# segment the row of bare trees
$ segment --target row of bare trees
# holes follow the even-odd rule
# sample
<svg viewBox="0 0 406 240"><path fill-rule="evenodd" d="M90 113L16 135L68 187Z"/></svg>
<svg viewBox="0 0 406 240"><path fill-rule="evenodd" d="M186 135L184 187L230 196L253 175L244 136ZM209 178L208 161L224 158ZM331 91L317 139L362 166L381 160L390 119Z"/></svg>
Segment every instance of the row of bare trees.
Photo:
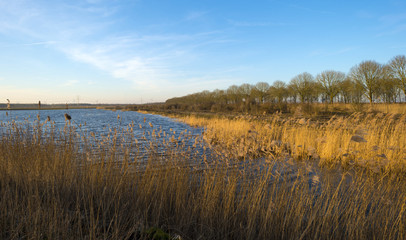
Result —
<svg viewBox="0 0 406 240"><path fill-rule="evenodd" d="M329 70L321 72L315 77L309 73L305 72L293 77L288 84L281 81L276 81L271 85L265 82L260 82L254 85L245 83L239 86L233 85L225 90L204 91L177 98L167 99L166 104L189 105L198 105L201 110L208 110L214 106L218 106L222 108L228 105L238 105L242 106L267 103L281 103L294 102L309 103L318 102L331 103L335 102L352 103L370 102L368 103L381 102L389 103L400 102L406 95L406 58L403 54L393 58L386 64L381 64L375 61L364 61L357 65L351 68L348 74L339 71Z"/></svg>

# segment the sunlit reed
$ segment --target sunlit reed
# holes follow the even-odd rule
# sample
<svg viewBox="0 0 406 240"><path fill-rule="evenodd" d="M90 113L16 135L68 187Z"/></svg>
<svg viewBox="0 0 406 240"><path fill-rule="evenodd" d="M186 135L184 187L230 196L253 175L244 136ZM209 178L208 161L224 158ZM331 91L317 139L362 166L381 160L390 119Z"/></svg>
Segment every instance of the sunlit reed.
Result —
<svg viewBox="0 0 406 240"><path fill-rule="evenodd" d="M406 187L404 175L386 171L401 166L404 162L395 160L404 149L404 140L390 136L404 133L404 117L370 116L365 118L355 115L348 119L335 117L323 124L297 119L283 119L277 116L265 121L238 118L233 120L188 118L188 122L206 126L205 141L200 137L194 138L186 131L176 134L176 130L164 131L159 127L145 122L135 122L121 128L113 128L105 135L84 132L75 124L59 129L48 119L49 124L4 122L0 128L0 220L2 228L0 239L152 239L151 232L163 232L162 236L184 239L406 239ZM297 160L310 160L318 155L321 162L333 162L349 153L349 160L340 160L360 165L360 157L367 159L374 150L388 158L388 163L376 173L372 174L362 168L354 168L349 171L341 170L329 176L314 171L311 164L298 164ZM138 124L143 133L140 138L134 135L134 128ZM208 154L201 149L209 147L220 154ZM350 140L356 133L367 142ZM283 156L289 159L290 163L280 164ZM333 145L342 149L333 151ZM339 154L333 159L329 154Z"/></svg>

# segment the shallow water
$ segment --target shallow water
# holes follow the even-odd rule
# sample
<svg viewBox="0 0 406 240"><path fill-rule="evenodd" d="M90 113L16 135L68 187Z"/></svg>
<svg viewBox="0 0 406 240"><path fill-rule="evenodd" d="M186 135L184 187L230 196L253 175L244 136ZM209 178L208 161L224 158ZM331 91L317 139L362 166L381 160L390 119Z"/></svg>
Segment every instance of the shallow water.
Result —
<svg viewBox="0 0 406 240"><path fill-rule="evenodd" d="M15 122L22 125L34 124L39 122L45 126L51 126L51 123L46 123L47 117L51 119L52 125L57 129L62 130L73 126L77 134L88 139L94 139L93 143L88 141L85 146L80 141L79 146L87 147L84 152L89 150L89 146L95 150L101 142L105 146L119 146L124 144L127 149L133 149L129 154L131 161L149 159L151 152L150 142L154 142L154 158L163 159L167 153L169 141L176 146L175 151L189 151L189 154L194 154L194 162L189 163L198 171L203 169L207 166L203 162L203 154L206 163L224 160L222 156L212 154L202 139L203 128L196 128L170 118L158 115L146 114L130 111L115 111L96 109L70 109L68 110L26 110L0 111L0 135L5 133L5 125ZM294 182L300 177L308 178L309 188L320 188L322 183L326 181L339 181L341 174L338 170L330 171L321 169L316 162L298 162L294 164L283 159L279 159L270 164L269 159L268 158L253 159L230 161L229 167L231 171L243 169L251 173L250 179L254 181L258 176L259 172L271 170L274 177L289 182ZM64 113L69 114L72 118L70 124L65 120ZM200 140L200 144L195 144L196 140ZM161 133L158 138L157 132ZM176 141L171 142L171 138ZM303 174L298 174L299 170Z"/></svg>
<svg viewBox="0 0 406 240"><path fill-rule="evenodd" d="M204 130L200 128L191 127L185 123L179 122L167 117L156 115L139 113L132 111L115 111L96 109L70 109L68 110L26 110L0 111L0 135L5 133L6 126L14 123L18 125L32 130L38 124L42 125L44 130L42 134L45 138L53 128L59 131L67 130L73 130L79 136L78 140L82 139L93 140L87 141L85 146L83 142L78 142L78 146L85 147L96 148L101 145L105 147L112 146L123 146L131 149L130 155L132 159L139 159L146 158L151 147L150 143L153 141L155 153L162 156L168 143L175 145L182 145L185 149L192 148L200 153L205 152L208 154L208 150L203 148L202 144L193 146L197 138L202 143L201 134ZM64 116L65 112L71 116L71 121L66 121ZM49 117L51 122L46 121Z"/></svg>
<svg viewBox="0 0 406 240"><path fill-rule="evenodd" d="M150 127L149 123L156 127L162 127L163 131L169 132L171 129L176 131L178 136L180 132L181 132L186 130L192 134L198 135L202 133L202 128L194 128L180 122L175 121L170 118L162 116L149 114L144 114L132 111L114 111L95 109L71 109L67 110L24 110L4 111L0 111L0 122L16 121L22 123L26 121L31 122L36 121L38 116L40 117L40 122L44 122L48 117L54 122L57 127L64 127L66 123L64 115L65 113L69 114L72 118L71 122L83 131L93 132L100 135L109 133L109 129L116 129L125 127L133 124L138 127L133 129L142 134L144 130L139 128L139 124L143 127Z"/></svg>

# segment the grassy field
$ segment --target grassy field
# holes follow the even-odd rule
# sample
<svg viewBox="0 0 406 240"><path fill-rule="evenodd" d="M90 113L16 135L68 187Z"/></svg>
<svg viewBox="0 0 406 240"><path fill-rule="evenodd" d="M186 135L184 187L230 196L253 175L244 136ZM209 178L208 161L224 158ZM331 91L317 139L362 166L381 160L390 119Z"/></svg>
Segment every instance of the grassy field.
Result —
<svg viewBox="0 0 406 240"><path fill-rule="evenodd" d="M67 124L64 129L58 130L51 122L2 123L0 142L0 239L7 239L374 239L406 239L405 119L404 115L387 114L362 116L355 114L349 117L337 117L322 123L303 118L285 118L276 114L265 119L247 117L235 119L186 117L188 123L205 127L204 141L197 139L195 145L204 148L209 142L214 152L214 159L184 145L185 141L175 138L172 132L165 132L147 123L137 123L115 130L100 139L77 130L75 126ZM329 167L333 178L317 175L309 175L309 165L303 163L319 161L322 166ZM153 139L140 146L141 139L135 139L132 132L135 127L148 129ZM286 161L297 167L293 173L280 161ZM129 153L135 151L144 157L133 159ZM120 143L121 133L130 141ZM164 149L166 155L157 154L157 148ZM162 144L162 137L170 137Z"/></svg>

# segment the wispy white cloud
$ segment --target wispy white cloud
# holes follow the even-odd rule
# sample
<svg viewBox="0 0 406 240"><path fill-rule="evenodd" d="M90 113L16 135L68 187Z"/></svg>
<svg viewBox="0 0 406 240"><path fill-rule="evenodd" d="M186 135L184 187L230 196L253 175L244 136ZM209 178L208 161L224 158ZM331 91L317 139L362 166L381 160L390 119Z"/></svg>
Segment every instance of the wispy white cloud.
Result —
<svg viewBox="0 0 406 240"><path fill-rule="evenodd" d="M52 45L56 43L55 41L40 41L42 42L37 42L21 43L16 43L10 44L11 43L3 44L0 43L0 47L6 48L10 47L27 46L43 46Z"/></svg>
<svg viewBox="0 0 406 240"><path fill-rule="evenodd" d="M62 86L67 87L73 86L78 84L80 82L77 80L68 80L70 81L66 81L65 84L64 82Z"/></svg>
<svg viewBox="0 0 406 240"><path fill-rule="evenodd" d="M87 3L94 4L101 2L103 0L86 0Z"/></svg>
<svg viewBox="0 0 406 240"><path fill-rule="evenodd" d="M19 43L26 46L49 45L54 49L61 52L74 61L87 64L107 73L115 79L126 80L136 89L142 92L153 91L157 92L163 88L170 89L179 78L191 80L186 85L190 84L203 86L206 82L212 84L213 79L222 79L222 76L212 76L203 82L203 78L197 78L201 73L197 72L193 74L183 74L182 64L187 64L199 58L203 51L201 49L209 45L223 45L231 41L225 37L222 31L213 31L186 33L169 31L164 33L151 34L147 31L139 31L135 28L121 31L115 29L122 27L108 16L115 15L120 7L117 1L117 5L107 6L98 4L99 1L68 3L57 5L55 9L51 7L32 4L28 1L21 0L4 9L0 10L0 15L5 12L8 17L0 17L0 31L6 34L12 31L12 36L16 31L26 43ZM179 21L195 21L206 17L209 12L201 11L192 11ZM58 86L69 87L81 84L76 80L69 80ZM98 80L82 81L90 85L97 84ZM70 9L69 14L61 9ZM22 7L28 3L28 8Z"/></svg>
<svg viewBox="0 0 406 240"><path fill-rule="evenodd" d="M406 32L406 14L402 13L403 14L391 14L382 16L378 19L380 23L380 24L377 28L380 32L376 33L376 37L382 37L387 36L396 35L400 33Z"/></svg>
<svg viewBox="0 0 406 240"><path fill-rule="evenodd" d="M390 47L393 49L401 49L406 50L406 45L396 45L394 46Z"/></svg>
<svg viewBox="0 0 406 240"><path fill-rule="evenodd" d="M26 43L21 44L27 46L38 45L51 45L56 43L56 41L43 41L39 42L36 42Z"/></svg>
<svg viewBox="0 0 406 240"><path fill-rule="evenodd" d="M95 5L101 1L95 1L89 4L84 6L82 5L78 5L66 4L65 3L64 8L69 9L72 11L76 11L80 13L91 14L96 14L100 17L105 17L103 18L109 17L115 14L119 11L119 7L117 6L113 6L108 8L104 7L99 7Z"/></svg>
<svg viewBox="0 0 406 240"><path fill-rule="evenodd" d="M291 24L290 24L282 22L270 22L266 21L260 22L239 21L231 20L229 18L228 23L234 26L241 27L267 27L280 26L284 26L293 25Z"/></svg>
<svg viewBox="0 0 406 240"><path fill-rule="evenodd" d="M326 15L331 15L335 14L335 12L323 10L319 10L307 7L302 6L297 4L290 4L289 6L293 8L308 12L313 13L321 14Z"/></svg>
<svg viewBox="0 0 406 240"><path fill-rule="evenodd" d="M56 41L42 41L38 42L33 42L21 43L17 43L9 44L9 43L2 45L0 43L0 47L7 47L24 46L31 46L48 45L52 45L56 43Z"/></svg>
<svg viewBox="0 0 406 240"><path fill-rule="evenodd" d="M199 49L208 45L218 45L225 44L230 41L221 37L221 31L214 31L210 32L203 32L191 34L144 35L138 34L131 34L124 36L116 36L101 40L95 43L89 44L83 42L60 46L60 50L74 60L88 64L108 73L115 78L127 80L131 82L135 88L139 89L152 90L160 88L174 81L178 81L181 74L175 68L181 66L182 63L187 63L194 60L199 54Z"/></svg>
<svg viewBox="0 0 406 240"><path fill-rule="evenodd" d="M62 49L64 52L74 60L91 65L105 72L109 73L112 77L129 81L133 84L134 88L140 89L151 90L162 87L162 84L166 84L167 80L172 78L174 74L170 72L165 64L161 62L159 56L154 58L139 56L135 54L116 54L115 51L124 51L129 49L125 47L122 50L118 45L109 49L107 45L105 49L103 43L96 46L72 46ZM169 56L164 56L167 58L172 58Z"/></svg>
<svg viewBox="0 0 406 240"><path fill-rule="evenodd" d="M385 15L379 18L380 21L387 24L396 24L400 22L405 22L406 20L406 13L401 13L403 14L395 14Z"/></svg>
<svg viewBox="0 0 406 240"><path fill-rule="evenodd" d="M372 12L365 10L359 10L355 12L355 16L361 19L372 19L376 17L375 14L372 13Z"/></svg>
<svg viewBox="0 0 406 240"><path fill-rule="evenodd" d="M192 11L190 12L186 15L185 20L189 21L194 20L200 19L209 13L206 11Z"/></svg>
<svg viewBox="0 0 406 240"><path fill-rule="evenodd" d="M334 56L344 54L353 51L357 49L357 47L346 47L342 48L334 50L318 49L314 50L309 53L309 56L313 57L318 56Z"/></svg>
<svg viewBox="0 0 406 240"><path fill-rule="evenodd" d="M383 31L377 34L376 37L390 36L399 34L400 33L406 32L406 24L403 24L395 26L394 27L385 31Z"/></svg>
<svg viewBox="0 0 406 240"><path fill-rule="evenodd" d="M134 32L126 33L126 35L115 34L111 37L103 36L99 39L95 38L100 30L106 30L112 23L108 21L102 22L96 17L96 22L80 19L82 10L98 15L102 13L111 14L110 8L101 7L97 5L98 1L91 1L91 6L81 5L73 5L64 6L72 9L71 16L60 16L53 14L49 16L56 19L49 19L48 9L42 8L35 8L34 14L30 11L35 7L29 7L29 12L22 7L26 2L20 0L20 6L16 3L0 11L8 14L8 18L0 19L0 26L7 26L7 31L11 30L16 31L37 40L23 45L51 45L76 61L92 65L101 70L110 73L112 77L128 80L144 88L156 88L170 75L167 61L172 61L187 52L186 48L198 42L204 41L210 33L183 34L147 35ZM189 21L203 16L205 12L191 12L188 16ZM37 29L31 30L32 25L43 24L40 33L36 33ZM64 86L71 86L77 82L67 82ZM50 42L49 38L56 39ZM72 16L78 16L77 20ZM87 40L86 36L92 37Z"/></svg>

